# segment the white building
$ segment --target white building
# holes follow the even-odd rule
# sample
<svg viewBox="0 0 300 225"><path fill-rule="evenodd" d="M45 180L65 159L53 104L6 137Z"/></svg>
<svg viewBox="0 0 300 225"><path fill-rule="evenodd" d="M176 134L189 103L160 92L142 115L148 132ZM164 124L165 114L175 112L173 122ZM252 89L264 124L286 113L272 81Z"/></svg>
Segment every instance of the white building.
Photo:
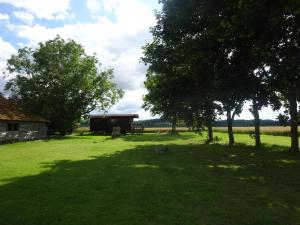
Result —
<svg viewBox="0 0 300 225"><path fill-rule="evenodd" d="M47 137L47 123L48 121L38 116L27 113L20 109L20 107L15 103L5 98L0 95L0 144L5 143L19 141L25 141L29 140L42 139Z"/></svg>

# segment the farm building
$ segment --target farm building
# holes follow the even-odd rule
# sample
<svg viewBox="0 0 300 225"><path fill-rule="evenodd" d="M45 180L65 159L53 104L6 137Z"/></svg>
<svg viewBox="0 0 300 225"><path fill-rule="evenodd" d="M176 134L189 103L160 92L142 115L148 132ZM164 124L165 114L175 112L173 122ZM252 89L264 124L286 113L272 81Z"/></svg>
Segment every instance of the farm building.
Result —
<svg viewBox="0 0 300 225"><path fill-rule="evenodd" d="M138 114L105 114L103 115L91 115L90 118L90 131L93 132L97 132L112 133L114 127L120 127L120 131L123 135L129 132L133 132L133 122L134 118L139 118Z"/></svg>
<svg viewBox="0 0 300 225"><path fill-rule="evenodd" d="M12 142L17 141L24 141L38 139L42 139L47 137L47 123L48 121L38 116L30 114L25 112L15 103L1 96L0 97L0 143Z"/></svg>

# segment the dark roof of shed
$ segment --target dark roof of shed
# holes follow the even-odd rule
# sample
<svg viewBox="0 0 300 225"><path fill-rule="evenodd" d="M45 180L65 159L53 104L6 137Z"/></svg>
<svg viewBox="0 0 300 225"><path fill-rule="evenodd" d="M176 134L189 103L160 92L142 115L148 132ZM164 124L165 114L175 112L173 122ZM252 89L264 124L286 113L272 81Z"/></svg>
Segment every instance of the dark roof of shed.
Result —
<svg viewBox="0 0 300 225"><path fill-rule="evenodd" d="M15 121L34 122L48 122L50 121L46 120L39 116L24 112L18 104L12 101L7 99L4 97L0 95L0 121Z"/></svg>
<svg viewBox="0 0 300 225"><path fill-rule="evenodd" d="M90 115L90 118L105 118L120 117L128 117L135 118L139 118L139 115L137 114L99 114L95 115Z"/></svg>

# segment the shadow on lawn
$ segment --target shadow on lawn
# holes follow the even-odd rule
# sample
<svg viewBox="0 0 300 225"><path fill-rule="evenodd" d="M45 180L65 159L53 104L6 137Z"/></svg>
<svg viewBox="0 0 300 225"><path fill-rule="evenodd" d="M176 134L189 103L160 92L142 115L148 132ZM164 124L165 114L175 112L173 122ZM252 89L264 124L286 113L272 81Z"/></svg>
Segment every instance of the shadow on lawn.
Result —
<svg viewBox="0 0 300 225"><path fill-rule="evenodd" d="M0 186L0 225L21 225L67 224L78 225L87 224L92 225L100 224L157 225L176 224L187 225L208 224L221 225L226 224L235 225L246 224L295 225L300 223L300 182L299 178L300 164L300 158L287 152L260 152L251 147L243 146L227 147L216 145L169 145L169 153L161 154L156 153L154 149L159 146L138 146L133 149L103 156L80 161L59 161L43 164L49 170L38 175L10 180L7 184Z"/></svg>
<svg viewBox="0 0 300 225"><path fill-rule="evenodd" d="M189 134L178 134L174 135L166 134L158 134L152 133L154 134L139 135L141 134L132 134L122 135L117 137L126 141L141 142L163 142L177 140L181 139L182 140L186 140L190 139L195 136L193 134L187 135ZM111 135L112 134L107 134L97 133L99 134L91 133L88 133L84 134L76 134L63 136L57 135L50 136L46 141L55 140L69 140L76 139L76 140L80 139L84 139L93 138L98 136L100 137L104 137L106 138L102 140L111 140L113 139Z"/></svg>
<svg viewBox="0 0 300 225"><path fill-rule="evenodd" d="M46 142L54 140L57 141L71 140L86 139L93 139L98 136L101 137L106 137L106 138L102 140L107 140L112 139L111 136L112 135L97 134L93 133L81 134L77 134L73 133L75 134L63 136L59 135L55 135L49 136L49 138L44 140L46 141Z"/></svg>
<svg viewBox="0 0 300 225"><path fill-rule="evenodd" d="M174 135L168 134L161 134L151 133L153 134L139 135L141 134L129 135L123 135L119 138L121 138L126 141L142 142L146 141L147 142L162 142L166 141L179 140L179 139L183 140L187 140L192 138L196 136L193 134L178 134Z"/></svg>

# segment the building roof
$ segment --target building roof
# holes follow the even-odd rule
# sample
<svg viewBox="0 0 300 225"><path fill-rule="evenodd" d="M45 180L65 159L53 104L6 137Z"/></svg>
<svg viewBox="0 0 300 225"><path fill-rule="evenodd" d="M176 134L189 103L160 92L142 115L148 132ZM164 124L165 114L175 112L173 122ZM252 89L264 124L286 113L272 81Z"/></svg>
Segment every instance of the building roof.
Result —
<svg viewBox="0 0 300 225"><path fill-rule="evenodd" d="M15 121L34 122L50 122L46 120L39 116L24 112L16 103L12 101L7 99L0 95L0 121Z"/></svg>
<svg viewBox="0 0 300 225"><path fill-rule="evenodd" d="M128 117L135 118L139 118L139 115L137 114L98 114L94 115L90 115L90 118L106 118L121 117Z"/></svg>

